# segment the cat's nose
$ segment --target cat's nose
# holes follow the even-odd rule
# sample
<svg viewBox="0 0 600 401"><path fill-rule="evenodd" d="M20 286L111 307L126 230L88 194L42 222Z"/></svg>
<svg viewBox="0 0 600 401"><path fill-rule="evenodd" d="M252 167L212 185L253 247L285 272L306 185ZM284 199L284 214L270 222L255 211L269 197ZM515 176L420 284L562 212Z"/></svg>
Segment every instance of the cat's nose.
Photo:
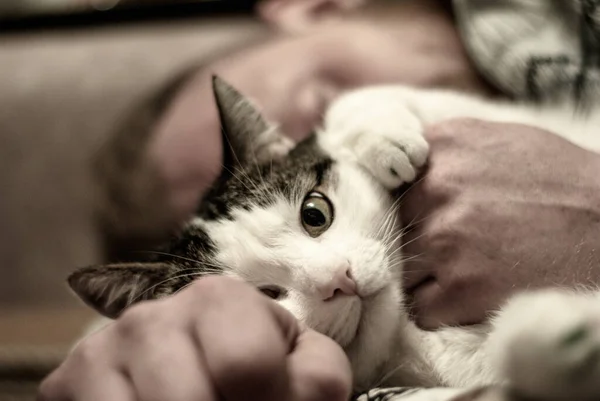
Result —
<svg viewBox="0 0 600 401"><path fill-rule="evenodd" d="M335 271L333 277L328 281L317 285L317 289L323 300L327 301L332 299L339 295L346 295L348 296L357 295L357 285L353 278L349 267L346 266Z"/></svg>

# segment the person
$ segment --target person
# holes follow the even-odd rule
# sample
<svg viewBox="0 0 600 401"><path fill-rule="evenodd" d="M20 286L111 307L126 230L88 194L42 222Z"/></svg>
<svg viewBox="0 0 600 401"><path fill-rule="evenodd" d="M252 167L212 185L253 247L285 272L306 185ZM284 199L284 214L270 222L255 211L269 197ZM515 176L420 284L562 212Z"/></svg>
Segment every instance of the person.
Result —
<svg viewBox="0 0 600 401"><path fill-rule="evenodd" d="M477 324L511 292L527 286L567 285L597 281L599 271L594 254L600 240L600 182L595 174L600 166L600 156L575 146L543 130L520 125L458 119L427 128L426 135L433 149L428 174L406 194L402 212L406 222L418 222L406 251L415 255L423 254L408 271L418 272L408 280L414 318L420 326L431 330L445 324ZM301 326L285 312L244 285L225 278L201 279L174 297L136 306L107 328L83 340L60 367L41 386L40 401L75 400L203 400L341 400L349 397L351 376L343 352L330 340ZM401 82L423 86L447 86L480 91L487 90L468 61L449 16L433 2L422 2L403 23L376 27L354 23L331 25L305 34L279 39L218 61L212 68L260 103L268 117L283 124L284 130L299 139L318 118L319 112L337 92L355 86L384 82ZM197 103L206 104L210 92L203 71L183 88L156 127L155 158L185 137L188 144L177 163L163 165L163 174L172 185L173 203L191 207L217 173L219 160L198 157L192 150L207 146L207 139L193 133L218 136L218 124L212 108L196 114ZM426 23L429 31L419 29ZM213 151L220 146L215 139Z"/></svg>

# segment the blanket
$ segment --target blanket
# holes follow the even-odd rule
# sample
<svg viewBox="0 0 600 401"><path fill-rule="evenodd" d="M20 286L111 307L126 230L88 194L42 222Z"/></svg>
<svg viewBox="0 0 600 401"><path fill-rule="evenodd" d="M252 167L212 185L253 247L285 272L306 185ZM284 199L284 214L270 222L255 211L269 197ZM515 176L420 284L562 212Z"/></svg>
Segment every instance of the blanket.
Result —
<svg viewBox="0 0 600 401"><path fill-rule="evenodd" d="M583 108L600 100L600 29L600 0L453 0L453 6L460 34L469 55L483 76L505 94L516 100L547 104L562 102L571 102ZM375 389L356 397L356 401L516 401L520 399L520 395L498 385L484 388L464 389L446 389L442 388L426 389L397 388Z"/></svg>

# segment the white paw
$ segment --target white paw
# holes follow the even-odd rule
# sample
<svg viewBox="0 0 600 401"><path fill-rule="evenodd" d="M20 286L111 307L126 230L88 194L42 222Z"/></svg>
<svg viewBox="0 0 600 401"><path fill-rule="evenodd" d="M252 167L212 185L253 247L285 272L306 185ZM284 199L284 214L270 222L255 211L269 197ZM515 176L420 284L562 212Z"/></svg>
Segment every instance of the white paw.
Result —
<svg viewBox="0 0 600 401"><path fill-rule="evenodd" d="M507 306L495 323L496 329L492 343L496 360L512 387L523 396L544 400L594 400L600 398L600 303L597 297L555 291L540 291L515 297Z"/></svg>
<svg viewBox="0 0 600 401"><path fill-rule="evenodd" d="M357 163L368 171L386 188L391 190L415 179L421 167L426 163L429 151L429 146L423 136L423 129L421 121L406 108L402 113L395 112L391 115L383 115L379 114L373 119L358 115L356 119L350 118L335 130L322 133L323 140L320 142L336 157Z"/></svg>

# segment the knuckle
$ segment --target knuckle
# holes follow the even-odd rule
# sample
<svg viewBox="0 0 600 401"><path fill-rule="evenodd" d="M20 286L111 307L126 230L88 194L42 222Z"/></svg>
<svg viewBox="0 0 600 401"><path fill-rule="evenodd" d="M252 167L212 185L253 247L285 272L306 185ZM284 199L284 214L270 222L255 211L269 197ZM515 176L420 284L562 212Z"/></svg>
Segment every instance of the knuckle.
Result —
<svg viewBox="0 0 600 401"><path fill-rule="evenodd" d="M464 233L460 225L455 223L455 219L450 216L448 221L438 224L433 224L430 228L428 235L428 247L439 257L443 259L448 259L455 254L457 249L465 245L467 236Z"/></svg>
<svg viewBox="0 0 600 401"><path fill-rule="evenodd" d="M98 333L84 338L71 353L68 362L78 371L94 364L99 356L99 352L101 352L101 347L99 343Z"/></svg>
<svg viewBox="0 0 600 401"><path fill-rule="evenodd" d="M428 169L426 177L421 184L420 191L439 203L447 202L449 199L454 198L463 192L466 184L463 183L464 179L461 175L461 171L457 167L451 168L444 167L445 164L437 163L434 167Z"/></svg>
<svg viewBox="0 0 600 401"><path fill-rule="evenodd" d="M220 378L225 386L249 386L260 388L272 381L276 381L280 374L285 374L286 368L286 364L285 353L282 348L272 343L266 344L262 347L254 347L240 351L235 353L231 352L223 356L215 368L213 373Z"/></svg>
<svg viewBox="0 0 600 401"><path fill-rule="evenodd" d="M317 372L319 373L312 378L312 393L311 400L322 401L331 401L348 400L351 392L351 380L340 372L330 369Z"/></svg>
<svg viewBox="0 0 600 401"><path fill-rule="evenodd" d="M51 376L43 380L38 389L38 396L37 401L43 401L50 400L58 398L58 393L59 383L55 376Z"/></svg>
<svg viewBox="0 0 600 401"><path fill-rule="evenodd" d="M452 135L451 132L455 130L458 123L460 123L455 120L447 120L442 122L436 123L425 127L424 135L428 140L433 141L446 138Z"/></svg>
<svg viewBox="0 0 600 401"><path fill-rule="evenodd" d="M486 123L480 120L469 118L456 118L447 120L425 127L425 137L431 141L456 138L459 135L474 131L479 132Z"/></svg>
<svg viewBox="0 0 600 401"><path fill-rule="evenodd" d="M160 312L161 310L154 304L148 302L135 305L128 309L117 321L116 328L119 334L120 335L126 338L131 338L136 340L145 339L148 335L148 333L156 333L157 326L161 325L163 319Z"/></svg>
<svg viewBox="0 0 600 401"><path fill-rule="evenodd" d="M230 298L232 293L236 293L236 298L246 298L250 294L254 295L255 291L250 287L242 282L228 277L218 276L210 276L204 278L198 279L195 283L188 287L185 291L196 300L195 302L201 301L199 305L208 305L213 300L222 299L225 297Z"/></svg>

